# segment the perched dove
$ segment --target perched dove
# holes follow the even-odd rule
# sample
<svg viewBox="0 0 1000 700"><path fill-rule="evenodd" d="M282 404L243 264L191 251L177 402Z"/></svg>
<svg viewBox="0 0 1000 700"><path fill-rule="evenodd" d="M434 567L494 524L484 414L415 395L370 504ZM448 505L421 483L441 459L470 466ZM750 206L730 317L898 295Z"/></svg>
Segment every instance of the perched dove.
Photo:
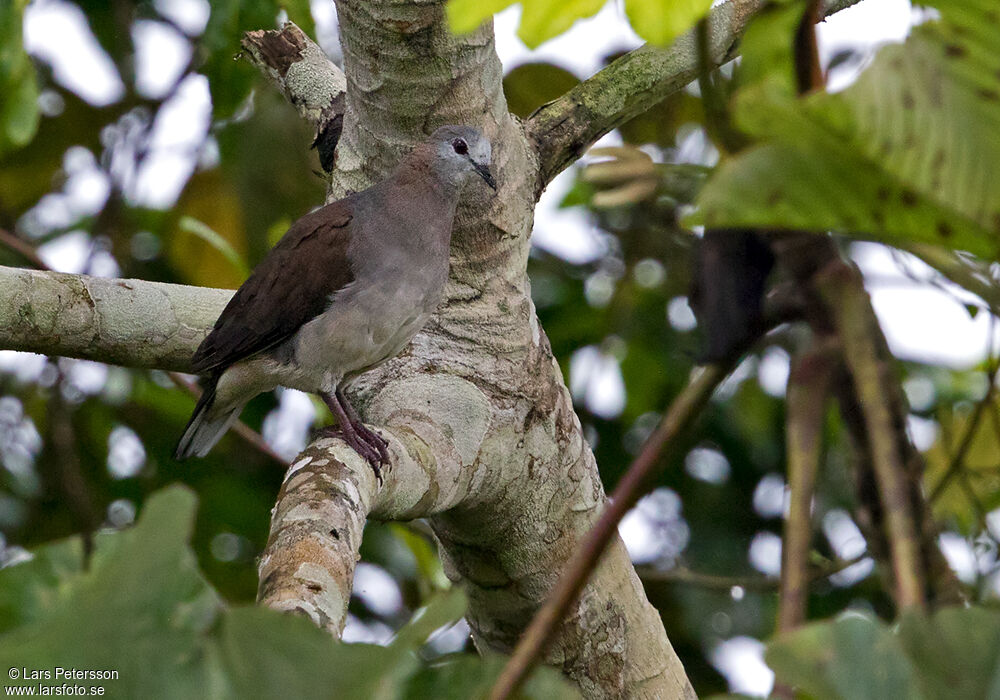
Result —
<svg viewBox="0 0 1000 700"><path fill-rule="evenodd" d="M454 214L463 187L475 174L496 190L490 170L491 146L479 129L461 126L442 126L404 158L388 178L370 188L327 205L298 219L237 291L191 359L194 371L204 375L204 392L175 450L175 459L206 455L253 397L279 385L319 394L340 422L334 432L370 462L377 476L388 455L386 440L362 424L341 390L344 382L398 354L425 323L441 299L448 273L450 241Z"/></svg>

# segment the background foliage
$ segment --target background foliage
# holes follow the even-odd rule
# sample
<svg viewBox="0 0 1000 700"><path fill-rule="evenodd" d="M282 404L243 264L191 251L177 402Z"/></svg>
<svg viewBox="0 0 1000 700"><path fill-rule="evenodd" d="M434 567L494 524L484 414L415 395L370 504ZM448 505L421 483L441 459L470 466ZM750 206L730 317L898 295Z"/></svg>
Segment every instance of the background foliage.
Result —
<svg viewBox="0 0 1000 700"><path fill-rule="evenodd" d="M351 605L355 635L385 640L427 604L436 614L413 621L388 648L337 646L303 622L248 608L256 589L255 558L262 549L282 465L230 434L206 459L178 464L169 455L193 404L164 374L4 353L0 383L0 514L7 567L0 577L0 665L30 665L38 660L130 668L129 689L159 687L169 696L207 685L226 695L276 682L304 697L340 682L329 669L384 668L385 696L470 697L472 681L497 663L441 655L471 647L462 634L426 644L432 631L457 619L462 603L441 593L445 582L432 547L419 528L369 523L361 555L398 586L399 605L384 605L360 589ZM314 26L308 2L215 1L203 30L184 30L158 2L60 0L79 9L124 86L111 104L94 105L62 84L49 63L27 56L20 38L24 1L0 4L0 229L41 250L71 236L86 238L90 273L234 288L294 219L322 201L324 190L309 130L238 54L241 31L272 27L287 15L312 34ZM930 242L996 259L997 149L998 33L988 0L941 0L942 21L921 26L905 46L884 50L854 87L795 101L786 87L788 24L765 15L750 31L735 109L736 124L761 141L757 147L725 163L699 196L705 221L828 227L906 246ZM677 222L695 200L713 156L696 90L679 93L618 130L627 147L605 162L582 168L564 206L585 210L601 233L602 254L578 264L535 248L529 268L537 311L578 400L576 405L610 490L696 364L698 332L687 304L693 236ZM707 410L681 459L665 468L653 493L631 519L646 545L633 550L649 596L700 695L728 689L713 660L723 640L770 637L776 605L775 552L782 525L785 405L782 391L761 368L782 368L801 339L801 329L783 326L747 357ZM888 628L893 604L850 516L855 504L841 419L831 411L824 436L827 449L814 514L816 579L809 602L809 617L821 621L849 609L854 616L810 627L772 645L766 659L780 678L817 697L957 697L996 697L997 621L982 607ZM927 486L945 536L966 544L976 559L966 583L970 600L991 607L997 599L997 528L991 514L1000 504L1000 419L990 362L958 372L911 359L897 364L915 416L935 424L939 437L928 452ZM155 128L189 75L206 77L212 100L211 125L198 146L197 165L176 201L156 208L136 186ZM192 49L172 88L152 96L137 82L137 27L146 21L179 33ZM513 111L523 117L577 81L560 65L508 66L504 85ZM533 46L603 4L525 0L520 35ZM643 38L666 43L708 8L708 2L676 3L678 17L645 0L625 5ZM978 293L969 313L986 313L995 282L986 263L966 255L950 275ZM88 209L69 206L82 163L108 183L108 195ZM610 410L586 364L621 372L625 403ZM469 28L507 3L453 3L448 6L456 29ZM255 430L278 418L276 396L262 396L242 416ZM69 535L99 528L88 567L83 569L84 540ZM961 658L964 686L944 682L957 674L932 660ZM0 265L30 265L23 254L0 244ZM554 698L556 680L544 674L531 692ZM303 668L315 672L316 686L295 686Z"/></svg>

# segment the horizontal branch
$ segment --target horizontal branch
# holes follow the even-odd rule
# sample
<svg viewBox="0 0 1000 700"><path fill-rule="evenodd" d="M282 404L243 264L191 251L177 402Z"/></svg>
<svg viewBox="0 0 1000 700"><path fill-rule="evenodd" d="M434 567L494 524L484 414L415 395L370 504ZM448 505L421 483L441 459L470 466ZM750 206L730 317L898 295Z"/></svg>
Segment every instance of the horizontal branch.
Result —
<svg viewBox="0 0 1000 700"><path fill-rule="evenodd" d="M273 516L270 543L260 563L260 601L270 607L301 612L335 634L342 631L362 528L368 514L388 518L425 515L423 508L447 508L446 497L459 498L462 493L438 493L438 484L429 478L432 469L446 469L431 457L439 447L436 436L424 437L418 427L406 426L401 430L379 428L390 444L391 462L385 469L385 483L377 489L371 467L340 440L322 439L310 445L289 470ZM35 352L101 361L135 367L190 371L190 357L231 296L232 291L135 280L109 279L0 266L0 345L0 349ZM441 481L458 476L441 473Z"/></svg>
<svg viewBox="0 0 1000 700"><path fill-rule="evenodd" d="M537 149L540 163L538 190L542 190L556 175L578 158L604 134L645 111L694 80L699 70L697 41L692 31L683 35L667 48L643 46L623 56L557 99L539 108L527 121L527 133ZM766 4L766 0L730 0L712 10L709 16L709 54L715 67L735 57L736 45L752 16ZM856 3L860 0L832 0L826 3L824 14L829 15Z"/></svg>
<svg viewBox="0 0 1000 700"><path fill-rule="evenodd" d="M198 345L212 327L233 291L128 279L110 279L0 266L0 347L6 349L86 359L140 368L152 368L190 372L190 359Z"/></svg>
<svg viewBox="0 0 1000 700"><path fill-rule="evenodd" d="M659 569L654 565L636 566L636 571L645 584L654 583L688 585L712 590L729 591L735 587L759 593L777 592L781 584L780 578L761 575L730 576L709 574L691 570L680 566L670 569ZM812 582L820 581L859 563L869 557L869 553L866 551L859 555L848 559L836 559L814 567L808 572L807 581Z"/></svg>

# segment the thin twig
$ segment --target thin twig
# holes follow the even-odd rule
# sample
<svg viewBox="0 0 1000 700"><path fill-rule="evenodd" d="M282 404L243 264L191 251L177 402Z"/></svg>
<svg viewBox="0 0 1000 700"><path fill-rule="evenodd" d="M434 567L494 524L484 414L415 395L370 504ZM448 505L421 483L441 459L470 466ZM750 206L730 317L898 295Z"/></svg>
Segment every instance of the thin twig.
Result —
<svg viewBox="0 0 1000 700"><path fill-rule="evenodd" d="M801 625L805 619L809 577L807 571L808 554L812 537L811 507L822 455L822 438L826 403L837 363L835 340L829 339L824 343L815 345L796 357L789 376L786 413L787 417L786 431L788 484L790 496L789 509L784 528L779 604L777 626L778 631L789 631Z"/></svg>
<svg viewBox="0 0 1000 700"><path fill-rule="evenodd" d="M567 563L558 582L525 631L506 666L491 691L490 700L503 700L510 698L540 659L559 624L580 594L606 547L616 533L619 521L645 492L657 466L664 462L663 453L665 448L675 448L678 436L685 433L707 403L715 389L729 373L738 358L701 368L673 403L660 424L644 445L641 452L620 481L602 515Z"/></svg>
<svg viewBox="0 0 1000 700"><path fill-rule="evenodd" d="M709 589L728 591L735 587L751 591L765 592L777 590L781 584L781 579L763 576L728 576L707 574L680 567L664 570L660 570L650 566L638 566L635 570L643 581L662 583L689 585ZM871 556L867 551L851 559L830 561L827 565L810 569L806 579L811 583L823 580L861 562Z"/></svg>
<svg viewBox="0 0 1000 700"><path fill-rule="evenodd" d="M976 404L958 446L949 462L948 468L933 488L929 497L929 502L934 503L943 493L951 481L963 468L965 459L970 448L986 408L992 404L996 388L996 380L1000 363L993 362L987 373L988 383L987 390L982 400Z"/></svg>
<svg viewBox="0 0 1000 700"><path fill-rule="evenodd" d="M30 244L14 234L4 229L0 228L0 244L19 255L34 266L40 269L50 269L38 254L35 248Z"/></svg>

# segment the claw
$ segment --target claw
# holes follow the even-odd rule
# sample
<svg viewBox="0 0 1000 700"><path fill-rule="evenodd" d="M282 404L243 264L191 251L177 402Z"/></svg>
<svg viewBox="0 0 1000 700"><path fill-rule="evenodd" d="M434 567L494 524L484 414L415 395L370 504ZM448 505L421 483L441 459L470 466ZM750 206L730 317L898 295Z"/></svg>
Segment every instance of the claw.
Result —
<svg viewBox="0 0 1000 700"><path fill-rule="evenodd" d="M369 463L380 483L382 482L381 471L381 465L387 462L387 452L373 445L360 434L352 428L347 429L339 425L332 425L321 428L316 432L317 436L337 438L342 440Z"/></svg>
<svg viewBox="0 0 1000 700"><path fill-rule="evenodd" d="M334 395L320 394L339 421L338 425L321 429L322 434L342 439L361 456L367 460L373 471L379 484L382 485L381 465L389 463L388 442L383 438L363 424L357 414L339 389Z"/></svg>

